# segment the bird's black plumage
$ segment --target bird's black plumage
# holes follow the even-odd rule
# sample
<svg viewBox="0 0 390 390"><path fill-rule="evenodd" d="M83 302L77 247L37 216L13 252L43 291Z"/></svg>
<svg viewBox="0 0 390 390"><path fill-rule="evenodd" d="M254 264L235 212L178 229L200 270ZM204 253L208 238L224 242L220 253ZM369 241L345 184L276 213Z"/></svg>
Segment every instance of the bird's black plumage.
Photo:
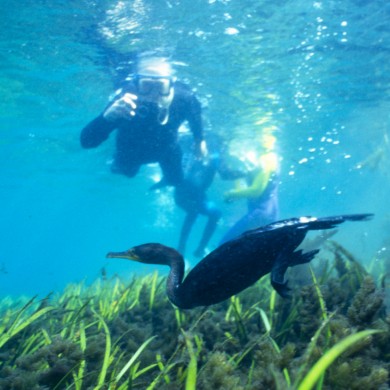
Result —
<svg viewBox="0 0 390 390"><path fill-rule="evenodd" d="M137 246L123 252L110 252L106 257L115 258L126 258L150 264L163 264L171 267L167 282L167 294L172 303L181 308L188 309L199 306L207 306L221 302L249 287L265 274L271 273L271 282L273 286L280 295L286 296L288 291L287 284L284 280L284 275L288 267L310 262L320 250L315 250L305 253L296 249L302 242L309 230L321 230L330 229L346 221L361 221L370 219L373 214L356 214L322 218L302 217L277 222L245 232L241 236L222 245L210 253L193 268L183 281L184 273L184 260L180 253L173 249L160 244L150 243Z"/></svg>

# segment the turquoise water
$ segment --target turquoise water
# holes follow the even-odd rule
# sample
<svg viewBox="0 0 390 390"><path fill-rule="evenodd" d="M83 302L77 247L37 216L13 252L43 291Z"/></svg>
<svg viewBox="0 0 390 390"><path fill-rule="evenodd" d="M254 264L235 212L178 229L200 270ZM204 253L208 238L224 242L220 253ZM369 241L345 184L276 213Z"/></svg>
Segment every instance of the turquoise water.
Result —
<svg viewBox="0 0 390 390"><path fill-rule="evenodd" d="M100 276L103 266L110 276L115 273L148 272L150 268L123 262L109 262L104 258L107 251L124 249L139 243L155 241L175 247L183 214L175 208L170 192L148 193L156 167L146 167L132 180L111 174L108 164L113 152L113 137L99 148L86 151L79 146L79 134L82 127L102 110L118 82L117 66L138 52L160 49L175 61L178 77L192 85L203 105L205 129L222 135L241 145L251 138L264 112L270 112L280 128L278 142L283 157L280 196L281 218L304 215L322 216L342 213L375 212L374 222L343 226L337 238L364 263L385 255L389 238L390 215L388 207L390 155L389 135L390 7L386 1L333 1L329 2L236 0L214 1L187 0L114 2L110 1L18 1L3 0L0 6L1 32L1 126L0 131L1 189L0 294L44 294L81 280L91 281ZM217 180L208 195L222 207L225 215L209 248L214 247L225 231L244 212L245 204L224 205L221 193L231 185ZM205 220L201 220L189 243L189 254L193 251Z"/></svg>

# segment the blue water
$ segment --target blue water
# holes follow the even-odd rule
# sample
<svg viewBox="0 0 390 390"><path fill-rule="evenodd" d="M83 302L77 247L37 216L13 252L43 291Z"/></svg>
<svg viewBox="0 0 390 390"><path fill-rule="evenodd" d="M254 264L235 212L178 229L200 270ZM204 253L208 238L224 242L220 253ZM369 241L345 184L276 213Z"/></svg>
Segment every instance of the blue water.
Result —
<svg viewBox="0 0 390 390"><path fill-rule="evenodd" d="M107 251L124 249L139 243L155 241L175 247L183 214L175 208L170 192L147 193L157 167L144 167L136 178L132 180L110 173L109 164L113 150L113 138L96 149L83 151L79 145L80 129L101 111L118 82L118 66L138 52L158 50L169 55L176 62L177 76L192 85L203 105L205 127L242 145L253 136L256 121L269 111L279 127L278 142L283 157L280 196L281 218L303 215L326 216L340 213L375 212L374 222L343 226L336 238L366 264L384 253L389 237L390 215L388 206L390 157L390 88L390 5L385 1L309 1L209 0L138 0L126 2L102 1L3 1L0 6L1 76L0 191L0 295L45 294L53 290L60 291L70 282L93 281L104 267L109 275L151 271L150 267L104 259ZM222 207L225 215L209 248L214 247L225 231L245 210L245 204L224 205L221 194L232 186L217 179L208 195ZM189 254L193 251L205 220L201 220L189 241Z"/></svg>

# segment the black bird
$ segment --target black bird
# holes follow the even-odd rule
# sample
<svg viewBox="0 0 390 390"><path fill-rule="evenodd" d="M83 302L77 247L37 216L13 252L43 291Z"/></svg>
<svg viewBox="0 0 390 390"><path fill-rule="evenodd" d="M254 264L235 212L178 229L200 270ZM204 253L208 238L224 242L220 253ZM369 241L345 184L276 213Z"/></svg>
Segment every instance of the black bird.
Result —
<svg viewBox="0 0 390 390"><path fill-rule="evenodd" d="M305 253L296 249L301 243L309 230L317 230L330 229L346 221L363 221L371 218L373 214L356 214L322 218L306 217L288 219L248 231L237 238L225 243L210 253L193 268L183 281L184 273L184 260L181 254L174 249L157 243L150 243L137 246L123 252L111 252L107 254L107 258L124 258L148 264L170 265L170 271L167 281L167 295L171 302L179 308L188 309L200 306L207 306L221 302L249 287L265 274L271 273L271 284L279 294L284 297L288 296L287 281L284 281L284 275L288 267L310 262L319 251L318 249Z"/></svg>

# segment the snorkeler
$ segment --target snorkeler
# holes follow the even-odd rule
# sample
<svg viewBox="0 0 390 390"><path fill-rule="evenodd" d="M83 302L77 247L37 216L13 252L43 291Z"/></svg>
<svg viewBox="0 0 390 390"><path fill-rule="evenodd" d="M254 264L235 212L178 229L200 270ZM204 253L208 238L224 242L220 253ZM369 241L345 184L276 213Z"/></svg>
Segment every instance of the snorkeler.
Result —
<svg viewBox="0 0 390 390"><path fill-rule="evenodd" d="M113 130L117 129L116 142L116 150L113 163L111 168L112 172L134 177L142 165L154 162L158 162L162 170L164 183L168 185L177 185L183 180L182 161L182 154L178 141L178 130L181 124L187 121L193 136L196 156L201 156L205 144L203 140L203 132L201 114L201 107L199 102L188 86L176 80L171 66L164 58L140 58L137 71L117 92L107 108L101 114L82 129L80 141L83 148L93 148L105 141Z"/></svg>
<svg viewBox="0 0 390 390"><path fill-rule="evenodd" d="M225 193L224 198L226 202L232 202L241 199L247 199L248 212L229 229L220 242L221 244L239 236L242 232L277 221L279 215L278 192L280 167L279 162L279 157L275 150L276 138L272 133L275 128L270 125L260 136L260 142L261 152L258 158L252 162L252 166L248 169L245 186L239 183L236 188Z"/></svg>

